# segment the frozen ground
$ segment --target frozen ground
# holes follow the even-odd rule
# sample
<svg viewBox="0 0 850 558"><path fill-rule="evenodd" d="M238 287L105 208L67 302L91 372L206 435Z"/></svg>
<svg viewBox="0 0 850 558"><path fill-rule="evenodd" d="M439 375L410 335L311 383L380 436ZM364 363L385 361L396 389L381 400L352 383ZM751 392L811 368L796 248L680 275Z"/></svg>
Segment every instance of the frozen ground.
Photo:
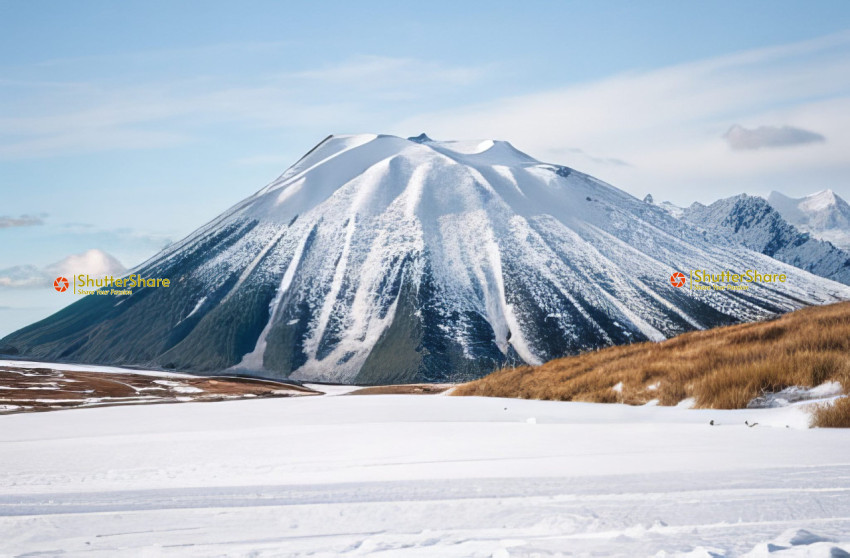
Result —
<svg viewBox="0 0 850 558"><path fill-rule="evenodd" d="M113 373L117 374L126 373L133 373L142 374L150 376L184 378L196 378L196 376L181 373L149 370L138 368L93 365L87 364L53 363L38 361L0 359L0 366L5 367L40 368L50 368L64 371L83 372Z"/></svg>
<svg viewBox="0 0 850 558"><path fill-rule="evenodd" d="M295 385L265 379L225 376L207 377L122 368L6 360L0 360L0 414L60 410L89 407L201 401L211 402L232 399L263 397L315 396L318 392Z"/></svg>
<svg viewBox="0 0 850 558"><path fill-rule="evenodd" d="M380 557L541 556L806 556L841 557L850 552L850 431L805 429L807 418L799 407L726 411L411 395L339 396L88 409L0 417L0 556L376 556Z"/></svg>

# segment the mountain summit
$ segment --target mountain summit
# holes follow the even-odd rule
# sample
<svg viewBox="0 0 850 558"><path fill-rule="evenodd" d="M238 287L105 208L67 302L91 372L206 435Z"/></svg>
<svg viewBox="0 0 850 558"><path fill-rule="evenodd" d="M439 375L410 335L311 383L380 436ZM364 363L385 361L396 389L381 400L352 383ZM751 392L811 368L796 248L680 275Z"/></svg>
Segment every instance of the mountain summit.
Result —
<svg viewBox="0 0 850 558"><path fill-rule="evenodd" d="M841 248L850 249L850 204L831 190L827 189L801 198L790 198L778 192L771 192L767 199L770 204L781 214L784 219L801 230L809 233L816 238L831 242Z"/></svg>
<svg viewBox="0 0 850 558"><path fill-rule="evenodd" d="M539 162L503 141L434 141L424 135L409 139L385 135L329 136L270 184L133 271L144 276L171 278L170 288L141 288L126 296L90 296L0 341L0 349L30 357L110 364L134 364L212 373L231 371L306 380L364 383L435 381L479 376L510 362L536 363L555 357L638 340L659 340L689 330L761 318L803 306L850 298L848 287L807 273L697 229L605 183L567 167ZM693 269L786 274L787 283L752 284L748 291L692 291L671 285L671 273Z"/></svg>

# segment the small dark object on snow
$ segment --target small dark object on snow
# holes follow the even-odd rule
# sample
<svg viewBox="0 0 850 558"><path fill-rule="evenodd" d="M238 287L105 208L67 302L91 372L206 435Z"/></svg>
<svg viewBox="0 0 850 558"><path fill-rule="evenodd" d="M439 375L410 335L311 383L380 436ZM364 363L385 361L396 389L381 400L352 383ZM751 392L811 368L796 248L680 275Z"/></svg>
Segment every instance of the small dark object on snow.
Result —
<svg viewBox="0 0 850 558"><path fill-rule="evenodd" d="M714 426L713 425L715 424L713 418L710 422L710 425Z"/></svg>
<svg viewBox="0 0 850 558"><path fill-rule="evenodd" d="M758 423L751 423L753 424L747 423L749 422L745 420L745 424L749 427L751 428L758 425Z"/></svg>

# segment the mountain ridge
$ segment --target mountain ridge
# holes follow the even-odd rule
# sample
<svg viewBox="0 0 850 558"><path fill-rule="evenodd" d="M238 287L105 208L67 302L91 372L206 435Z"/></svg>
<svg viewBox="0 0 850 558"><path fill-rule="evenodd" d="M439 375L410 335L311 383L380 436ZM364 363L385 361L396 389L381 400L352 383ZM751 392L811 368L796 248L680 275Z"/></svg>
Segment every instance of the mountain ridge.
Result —
<svg viewBox="0 0 850 558"><path fill-rule="evenodd" d="M215 374L229 369L272 377L352 383L396 383L469 379L510 363L533 363L615 344L670 337L684 331L768 317L795 308L850 298L850 289L739 247L723 236L697 230L663 211L597 179L567 167L540 162L502 140L434 141L424 135L408 139L387 135L328 136L272 182L132 271L172 278L171 289L139 289L129 296L89 296L48 318L5 337L0 344L30 357L110 364L135 364ZM673 271L704 269L756 269L788 275L787 285L752 285L750 292L691 292L673 287L668 280Z"/></svg>
<svg viewBox="0 0 850 558"><path fill-rule="evenodd" d="M702 227L726 232L732 240L739 242L748 248L812 273L846 284L850 284L850 252L838 248L828 242L817 239L789 224L764 198L741 194L716 201L710 205L694 204L683 210L682 219Z"/></svg>
<svg viewBox="0 0 850 558"><path fill-rule="evenodd" d="M717 200L707 206L696 201L684 209L667 202L655 204L674 217L706 230L717 231L730 241L817 275L850 285L850 250L845 250L802 230L788 222L778 210L763 197L740 194Z"/></svg>
<svg viewBox="0 0 850 558"><path fill-rule="evenodd" d="M850 249L850 204L829 188L801 198L793 198L772 190L767 199L768 203L775 209L791 224L819 239L831 242L838 247L844 249Z"/></svg>

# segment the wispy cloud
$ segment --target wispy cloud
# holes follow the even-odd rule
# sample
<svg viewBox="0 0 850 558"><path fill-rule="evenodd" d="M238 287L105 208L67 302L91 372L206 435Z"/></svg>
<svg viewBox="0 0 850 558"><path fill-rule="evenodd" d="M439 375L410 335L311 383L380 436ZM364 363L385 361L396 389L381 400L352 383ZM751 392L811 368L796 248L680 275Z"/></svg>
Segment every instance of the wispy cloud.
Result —
<svg viewBox="0 0 850 558"><path fill-rule="evenodd" d="M235 41L184 47L151 49L133 52L91 54L83 56L54 58L40 62L38 66L49 67L67 67L76 65L87 66L98 63L109 62L120 64L162 64L177 59L182 61L195 59L206 60L212 58L255 56L264 53L270 53L279 52L291 43L284 40L277 41Z"/></svg>
<svg viewBox="0 0 850 558"><path fill-rule="evenodd" d="M0 229L4 228L21 227L41 225L45 224L42 218L43 217L31 215L22 215L18 217L0 216Z"/></svg>
<svg viewBox="0 0 850 558"><path fill-rule="evenodd" d="M249 166L252 165L268 165L285 166L293 162L283 155L265 154L251 156L240 158L236 160L236 164Z"/></svg>
<svg viewBox="0 0 850 558"><path fill-rule="evenodd" d="M733 150L750 150L766 148L786 147L820 142L824 142L826 138L818 133L791 126L762 126L752 129L748 129L738 125L734 125L722 136Z"/></svg>
<svg viewBox="0 0 850 558"><path fill-rule="evenodd" d="M614 157L602 157L590 154L579 148L558 148L556 147L549 150L553 153L562 153L570 155L578 155L587 160L588 161L601 165L612 166L633 166L629 163L621 159Z"/></svg>
<svg viewBox="0 0 850 558"><path fill-rule="evenodd" d="M321 68L287 74L288 79L317 81L326 84L353 86L365 89L416 92L423 84L429 88L450 85L468 85L480 79L494 68L488 67L473 67L451 66L435 62L410 58L396 58L381 56L361 56L352 58L344 63Z"/></svg>
<svg viewBox="0 0 850 558"><path fill-rule="evenodd" d="M79 254L72 254L54 263L44 267L39 267L31 265L21 265L0 270L0 288L46 288L51 286L54 279L58 276L64 276L69 277L76 274L85 273L95 276L110 275L119 275L127 269L113 256L101 250L93 249Z"/></svg>
<svg viewBox="0 0 850 558"><path fill-rule="evenodd" d="M103 228L90 223L75 222L62 224L58 228L61 235L78 235L85 239L94 240L100 237L110 237L118 240L122 242L127 242L132 241L155 247L161 248L172 242L172 237L164 233L155 233L129 228Z"/></svg>
<svg viewBox="0 0 850 558"><path fill-rule="evenodd" d="M716 198L720 195L782 187L799 187L816 176L827 182L824 187L844 187L850 180L850 99L850 32L804 42L757 50L646 71L630 72L592 82L417 115L400 121L392 130L400 134L424 130L434 137L458 138L485 137L509 140L519 148L541 159L572 165L642 196L649 191L684 202ZM758 149L743 158L732 152L722 136L734 124L753 130L766 122L779 122L798 130L813 130L830 139L813 149L784 150ZM630 166L610 164L611 159L629 162Z"/></svg>
<svg viewBox="0 0 850 558"><path fill-rule="evenodd" d="M475 82L487 73L487 68L458 66L417 59L367 56L356 56L339 64L295 72L270 73L237 80L224 77L186 79L167 82L118 83L105 81L36 84L29 84L43 99L28 111L15 107L0 108L0 158L10 159L112 150L168 147L197 141L208 127L223 124L252 128L273 128L288 129L321 127L336 131L347 125L362 126L366 122L389 117L386 101L393 101L398 110L403 110L406 101L429 98ZM0 101L5 90L8 98L21 99L19 83L0 80Z"/></svg>
<svg viewBox="0 0 850 558"><path fill-rule="evenodd" d="M33 288L46 287L50 284L48 276L43 269L29 265L22 266L15 266L0 270L0 288L4 287L9 288Z"/></svg>

